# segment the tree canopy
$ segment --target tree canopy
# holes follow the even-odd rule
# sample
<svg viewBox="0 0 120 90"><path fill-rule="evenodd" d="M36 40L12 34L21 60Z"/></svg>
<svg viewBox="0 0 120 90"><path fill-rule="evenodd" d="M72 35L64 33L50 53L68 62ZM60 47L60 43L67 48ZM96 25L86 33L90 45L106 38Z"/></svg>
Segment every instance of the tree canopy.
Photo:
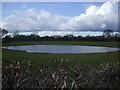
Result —
<svg viewBox="0 0 120 90"><path fill-rule="evenodd" d="M0 37L2 37L8 33L8 31L6 29L0 28Z"/></svg>
<svg viewBox="0 0 120 90"><path fill-rule="evenodd" d="M111 29L107 29L103 31L103 36L107 37L111 37L113 32Z"/></svg>

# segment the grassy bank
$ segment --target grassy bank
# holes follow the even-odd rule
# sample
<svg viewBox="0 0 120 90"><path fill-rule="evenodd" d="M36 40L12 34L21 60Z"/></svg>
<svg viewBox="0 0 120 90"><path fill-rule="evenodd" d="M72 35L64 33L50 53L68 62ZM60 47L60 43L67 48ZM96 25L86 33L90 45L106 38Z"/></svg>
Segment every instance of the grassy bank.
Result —
<svg viewBox="0 0 120 90"><path fill-rule="evenodd" d="M93 53L81 54L83 53L75 54L56 54L40 53L29 53L22 51L11 50L3 49L3 55L2 60L5 62L10 63L16 60L16 61L20 61L25 60L29 61L29 60L33 62L35 66L36 65L44 63L52 64L52 61L57 60L57 61L62 59L64 60L68 60L70 65L75 65L79 64L79 62L86 65L96 65L107 62L117 62L118 60L118 58L120 58L120 56L117 55L120 53L120 52L115 52L99 53Z"/></svg>
<svg viewBox="0 0 120 90"><path fill-rule="evenodd" d="M56 54L40 53L28 53L24 51L11 50L3 49L2 52L3 50L2 60L8 64L15 61L21 61L25 60L30 61L28 60L32 61L34 67L34 65L36 66L40 64L46 63L47 64L53 64L52 62L56 60L57 61L62 59L65 60L69 61L69 64L75 66L73 65L78 65L80 63L84 65L97 65L102 63L111 62L115 62L119 61L118 58L120 58L120 56L118 55L120 52L116 51L115 52L99 53L88 53L84 54L80 53L76 54ZM17 41L15 42L3 43L3 46L16 45L39 45L43 44L44 46L44 44L49 45L80 45L97 46L101 46L114 47L118 47L118 42L94 42L78 41Z"/></svg>
<svg viewBox="0 0 120 90"><path fill-rule="evenodd" d="M3 43L3 46L10 46L15 45L13 46L24 45L78 45L91 46L98 46L111 47L120 47L118 44L120 43L118 42L102 42L98 41L100 42L92 41L17 41L13 42Z"/></svg>

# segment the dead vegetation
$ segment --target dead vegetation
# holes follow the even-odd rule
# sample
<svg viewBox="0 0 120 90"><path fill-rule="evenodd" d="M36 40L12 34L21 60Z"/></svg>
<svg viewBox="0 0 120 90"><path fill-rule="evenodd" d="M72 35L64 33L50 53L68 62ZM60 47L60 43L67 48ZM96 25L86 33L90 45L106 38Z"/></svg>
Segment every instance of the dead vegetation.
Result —
<svg viewBox="0 0 120 90"><path fill-rule="evenodd" d="M119 63L110 63L102 64L99 66L85 66L81 65L72 67L68 65L67 66L67 61L62 60L58 62L59 61L54 61L57 65L53 67L48 64L49 65L41 65L39 66L37 74L33 72L31 63L30 61L28 62L24 60L23 62L16 62L12 64L7 66L3 64L3 73L2 80L3 80L2 84L3 90L7 88L15 90L23 90L26 88L31 88L42 89L47 88L56 89L60 89L62 90L66 88L72 89L75 88L77 89L82 88L120 88L120 82L119 78L120 74Z"/></svg>

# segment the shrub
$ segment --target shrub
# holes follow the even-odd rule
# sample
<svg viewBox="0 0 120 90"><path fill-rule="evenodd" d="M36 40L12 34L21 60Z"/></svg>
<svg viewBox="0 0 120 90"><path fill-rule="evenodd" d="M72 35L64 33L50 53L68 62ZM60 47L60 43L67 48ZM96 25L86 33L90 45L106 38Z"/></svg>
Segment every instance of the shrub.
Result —
<svg viewBox="0 0 120 90"><path fill-rule="evenodd" d="M33 73L33 69L31 63L26 61L20 62L16 62L10 65L5 66L3 63L3 75L2 80L3 80L2 84L3 90L7 88L12 89L19 90L27 88L31 88L42 89L46 88L57 89L62 88L60 89L69 88L69 89L76 88L120 88L120 84L119 75L120 77L119 63L110 63L102 64L99 66L84 66L82 65L71 67L65 63L67 63L68 62L61 60L59 63L57 62L57 65L53 67L49 65L40 65L37 74ZM56 62L56 61L54 62L55 64Z"/></svg>

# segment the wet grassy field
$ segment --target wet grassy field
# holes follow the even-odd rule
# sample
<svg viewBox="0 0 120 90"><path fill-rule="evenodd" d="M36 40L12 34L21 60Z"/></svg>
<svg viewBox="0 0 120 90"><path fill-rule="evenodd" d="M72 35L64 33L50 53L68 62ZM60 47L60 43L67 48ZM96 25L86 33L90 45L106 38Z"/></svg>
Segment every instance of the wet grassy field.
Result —
<svg viewBox="0 0 120 90"><path fill-rule="evenodd" d="M41 64L54 64L51 62L56 61L58 61L62 59L68 61L68 64L73 65L71 66L78 65L80 63L84 65L98 65L102 63L111 62L118 62L120 57L118 54L120 53L120 50L118 53L118 51L103 53L89 53L83 54L85 53L71 54L56 54L40 53L30 53L23 51L15 50L11 50L3 49L2 51L3 53L2 58L3 62L6 62L8 64L15 61L21 61L25 60L30 61L28 60L32 61L33 65L35 66ZM78 45L97 46L114 47L118 47L118 42L98 42L82 41L17 41L15 42L3 43L3 46L16 45L43 45L41 44L46 45Z"/></svg>

